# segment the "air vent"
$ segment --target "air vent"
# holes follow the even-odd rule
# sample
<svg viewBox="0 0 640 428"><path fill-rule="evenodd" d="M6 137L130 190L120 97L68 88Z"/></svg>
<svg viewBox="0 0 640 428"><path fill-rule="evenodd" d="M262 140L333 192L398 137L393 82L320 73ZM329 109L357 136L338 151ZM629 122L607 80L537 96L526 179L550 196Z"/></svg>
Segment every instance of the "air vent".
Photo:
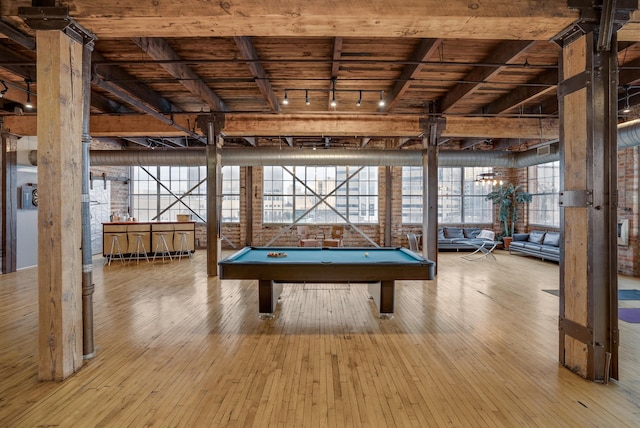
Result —
<svg viewBox="0 0 640 428"><path fill-rule="evenodd" d="M547 146L538 147L537 150L537 155L539 156L543 156L551 154L551 146L549 145L545 145Z"/></svg>

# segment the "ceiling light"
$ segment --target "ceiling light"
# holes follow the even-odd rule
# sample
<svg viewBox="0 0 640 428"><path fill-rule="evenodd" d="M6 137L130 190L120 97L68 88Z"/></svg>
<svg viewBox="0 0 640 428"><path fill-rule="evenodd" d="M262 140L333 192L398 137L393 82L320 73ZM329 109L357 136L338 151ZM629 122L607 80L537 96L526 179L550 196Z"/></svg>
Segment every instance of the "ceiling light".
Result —
<svg viewBox="0 0 640 428"><path fill-rule="evenodd" d="M310 101L308 89L306 90L305 91L305 102L307 106L310 105Z"/></svg>
<svg viewBox="0 0 640 428"><path fill-rule="evenodd" d="M5 82L0 80L0 84L4 87L2 88L4 89L0 90L0 98L3 98L6 93L7 93L9 88L8 87Z"/></svg>
<svg viewBox="0 0 640 428"><path fill-rule="evenodd" d="M336 92L335 89L333 89L332 94L331 106L334 107L336 107L337 104L335 92Z"/></svg>
<svg viewBox="0 0 640 428"><path fill-rule="evenodd" d="M624 113L629 113L631 110L629 100L629 91L630 87L629 85L625 85L625 105L622 111Z"/></svg>
<svg viewBox="0 0 640 428"><path fill-rule="evenodd" d="M475 180L473 181L476 183L480 183L482 184L487 183L492 184L495 186L499 185L503 185L503 180L497 180L500 175L500 174L493 172L488 172L484 173L481 173L477 175Z"/></svg>
<svg viewBox="0 0 640 428"><path fill-rule="evenodd" d="M288 98L288 92L286 89L284 92L283 105L287 105L289 103Z"/></svg>
<svg viewBox="0 0 640 428"><path fill-rule="evenodd" d="M359 98L356 104L357 107L360 107L362 102L362 92L360 89L359 94Z"/></svg>
<svg viewBox="0 0 640 428"><path fill-rule="evenodd" d="M25 79L25 81L27 85L27 91L26 89L27 94L27 98L26 102L24 106L29 109L33 108L33 105L31 104L30 95L31 95L30 86L31 80L29 79Z"/></svg>
<svg viewBox="0 0 640 428"><path fill-rule="evenodd" d="M385 102L383 97L384 91L380 91L380 95L379 106L382 107L385 105Z"/></svg>

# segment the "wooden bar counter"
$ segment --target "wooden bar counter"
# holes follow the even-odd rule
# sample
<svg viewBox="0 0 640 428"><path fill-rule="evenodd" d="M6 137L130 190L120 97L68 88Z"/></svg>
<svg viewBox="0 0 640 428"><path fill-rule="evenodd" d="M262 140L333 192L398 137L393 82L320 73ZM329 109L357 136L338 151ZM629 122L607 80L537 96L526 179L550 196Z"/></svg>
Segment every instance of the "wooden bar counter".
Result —
<svg viewBox="0 0 640 428"><path fill-rule="evenodd" d="M114 235L122 250L125 255L136 252L137 237L141 233L141 238L147 253L152 256L157 246L160 233L166 233L165 238L170 253L177 253L180 249L180 243L183 235L179 232L189 232L185 234L187 244L186 249L191 253L195 251L195 221L157 222L145 222L119 221L117 222L109 222L103 223L103 256L106 257L110 255L112 242Z"/></svg>

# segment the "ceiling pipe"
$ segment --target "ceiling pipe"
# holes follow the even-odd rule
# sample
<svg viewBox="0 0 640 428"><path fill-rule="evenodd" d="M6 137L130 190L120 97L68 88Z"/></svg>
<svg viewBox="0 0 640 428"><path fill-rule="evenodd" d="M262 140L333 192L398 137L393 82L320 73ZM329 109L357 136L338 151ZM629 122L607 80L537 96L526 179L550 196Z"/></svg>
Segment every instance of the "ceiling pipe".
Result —
<svg viewBox="0 0 640 428"><path fill-rule="evenodd" d="M255 147L250 149L222 148L222 165L255 166L354 165L371 166L422 166L422 150L391 150L377 149L357 150L339 149L307 150L288 148ZM543 153L540 147L521 152L501 151L470 151L440 150L438 157L440 167L490 167L521 168L559 160L559 143L549 144L549 150ZM206 166L206 153L204 149L168 150L92 150L90 158L92 166ZM640 145L640 119L618 125L618 148L623 149ZM30 151L29 160L32 165L37 165L37 151Z"/></svg>
<svg viewBox="0 0 640 428"><path fill-rule="evenodd" d="M312 150L265 148L250 149L222 148L222 164L238 166L308 166L331 165L346 166L350 165L367 166L422 166L422 150L388 150L380 149L358 150L337 149L325 150ZM206 154L204 149L194 149L186 151L135 150L95 150L91 152L91 166L202 166L206 164ZM439 152L439 166L445 167L460 166L489 166L511 168L527 166L536 159L537 153L535 149L524 152L490 151L466 151L444 150ZM558 158L556 153L554 157L545 156L539 163L549 162ZM523 163L519 158L526 158Z"/></svg>

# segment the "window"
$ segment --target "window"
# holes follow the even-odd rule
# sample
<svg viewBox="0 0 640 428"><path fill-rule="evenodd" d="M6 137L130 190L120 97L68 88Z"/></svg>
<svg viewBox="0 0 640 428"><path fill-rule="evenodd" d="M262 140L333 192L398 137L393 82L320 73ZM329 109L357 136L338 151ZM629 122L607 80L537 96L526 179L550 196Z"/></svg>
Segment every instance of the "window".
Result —
<svg viewBox="0 0 640 428"><path fill-rule="evenodd" d="M485 172L491 172L492 168L474 167L476 168L438 168L438 222L442 224L458 224L471 223L475 224L492 223L493 213L491 202L486 200L485 196L489 191L485 185L475 182L476 175ZM422 223L423 219L422 212L422 196L423 192L422 167L403 167L402 178L402 221L406 224Z"/></svg>
<svg viewBox="0 0 640 428"><path fill-rule="evenodd" d="M376 167L332 166L303 166L291 167L265 166L264 170L263 185L263 223L290 223L299 219L299 223L345 223L345 218L354 223L378 223L378 173Z"/></svg>
<svg viewBox="0 0 640 428"><path fill-rule="evenodd" d="M528 188L533 197L532 201L529 205L529 223L535 225L553 227L560 227L559 189L560 185L560 168L559 161L528 167Z"/></svg>
<svg viewBox="0 0 640 428"><path fill-rule="evenodd" d="M132 176L132 195L133 216L140 221L175 221L178 214L191 214L195 220L201 219L206 220L207 210L207 185L206 180L207 174L205 166L195 167L164 167L133 167ZM239 166L222 166L222 197L221 222L238 222L240 211L239 203L240 197L240 173Z"/></svg>

